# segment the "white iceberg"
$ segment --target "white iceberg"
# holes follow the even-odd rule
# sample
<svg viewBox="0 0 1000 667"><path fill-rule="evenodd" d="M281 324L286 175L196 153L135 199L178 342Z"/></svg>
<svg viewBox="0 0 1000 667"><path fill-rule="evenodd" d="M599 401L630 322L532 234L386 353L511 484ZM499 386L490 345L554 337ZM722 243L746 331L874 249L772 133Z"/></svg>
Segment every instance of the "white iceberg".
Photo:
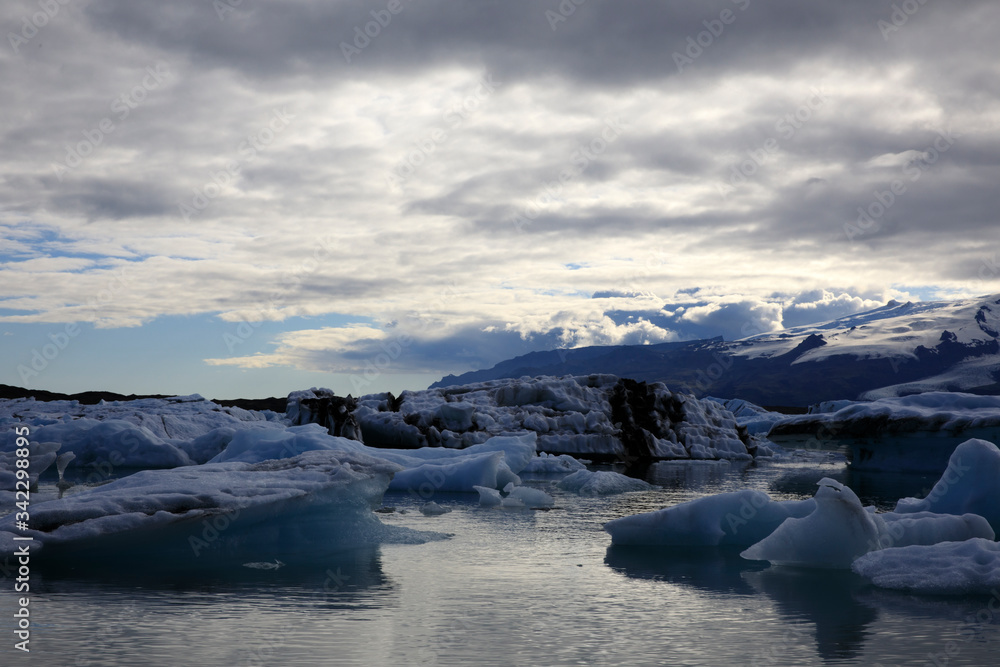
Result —
<svg viewBox="0 0 1000 667"><path fill-rule="evenodd" d="M959 444L972 438L979 438L993 441L1000 438L1000 396L983 396L951 392L929 392L910 396L886 398L870 401L832 401L816 406L810 414L788 417L775 423L767 434L767 438L780 445L794 447L804 442L819 443L828 448L845 445L851 449L851 466L859 470L882 471L902 471L939 474L946 467L949 457Z"/></svg>
<svg viewBox="0 0 1000 667"><path fill-rule="evenodd" d="M921 545L886 549L872 552L857 559L851 567L854 572L868 578L878 587L928 594L995 594L1000 585L1000 544L990 539L977 538L958 542L944 542L928 546Z"/></svg>
<svg viewBox="0 0 1000 667"><path fill-rule="evenodd" d="M592 471L584 469L573 473L564 478L558 483L558 487L563 490L580 495L591 496L609 495L634 491L650 490L653 486L643 480L634 478L612 471Z"/></svg>
<svg viewBox="0 0 1000 667"><path fill-rule="evenodd" d="M978 439L970 439L959 445L951 455L946 470L925 498L904 498L899 500L895 509L896 513L930 512L959 515L971 513L980 515L988 521L995 532L1000 531L1000 450L993 443Z"/></svg>
<svg viewBox="0 0 1000 667"><path fill-rule="evenodd" d="M752 560L767 560L773 564L823 568L847 569L857 557L866 553L879 543L880 532L872 514L866 511L854 491L834 480L824 477L815 496L816 510L804 517L788 519L764 539L742 552L744 558Z"/></svg>
<svg viewBox="0 0 1000 667"><path fill-rule="evenodd" d="M659 510L620 518L606 523L603 528L610 534L614 545L675 546L733 546L748 547L768 536L789 517L803 517L815 510L816 502L812 499L793 501L774 501L764 492L753 490L744 490L703 497Z"/></svg>
<svg viewBox="0 0 1000 667"><path fill-rule="evenodd" d="M581 460L565 454L561 455L549 454L545 452L540 452L537 457L531 458L525 466L520 472L524 474L561 474L573 472L586 469L586 465Z"/></svg>
<svg viewBox="0 0 1000 667"><path fill-rule="evenodd" d="M360 453L341 451L315 451L284 459L252 463L222 463L141 472L62 499L32 504L29 531L15 531L14 513L0 519L0 549L14 548L14 533L32 536L43 554L69 562L144 563L144 567L201 567L209 560L242 563L261 555L291 563L326 552L396 540L428 539L381 523L372 511L379 504L393 474L400 470L395 464Z"/></svg>
<svg viewBox="0 0 1000 667"><path fill-rule="evenodd" d="M729 411L717 403L670 391L663 383L643 383L608 375L595 374L586 376L546 377L495 380L414 392L404 391L398 398L386 393L360 397L355 415L367 443L393 447L440 446L466 448L507 432L529 431L537 435L537 449L549 453L608 458L633 457L651 459L750 459L769 452L761 442L750 437Z"/></svg>
<svg viewBox="0 0 1000 667"><path fill-rule="evenodd" d="M493 507L501 505L503 499L499 490L495 488L476 485L472 488L479 493L479 505L486 507Z"/></svg>
<svg viewBox="0 0 1000 667"><path fill-rule="evenodd" d="M509 488L508 495L502 499L502 505L506 507L544 508L551 507L555 504L554 498L542 490L530 487L520 486L514 486L513 488Z"/></svg>

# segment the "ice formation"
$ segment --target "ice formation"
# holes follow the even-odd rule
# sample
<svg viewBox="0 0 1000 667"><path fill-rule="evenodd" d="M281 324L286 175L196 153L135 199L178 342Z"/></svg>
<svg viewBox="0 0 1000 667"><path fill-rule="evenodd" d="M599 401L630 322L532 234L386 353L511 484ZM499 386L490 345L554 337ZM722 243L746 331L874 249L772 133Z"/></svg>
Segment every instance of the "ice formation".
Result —
<svg viewBox="0 0 1000 667"><path fill-rule="evenodd" d="M584 469L573 473L564 478L558 483L558 487L562 490L586 496L593 496L608 495L634 491L643 491L653 488L650 484L640 479L629 477L613 471L592 471Z"/></svg>
<svg viewBox="0 0 1000 667"><path fill-rule="evenodd" d="M505 379L394 395L378 394L360 398L355 414L367 444L383 447L410 448L439 445L450 448L469 447L506 432L536 432L538 450L549 453L617 458L661 459L744 459L770 454L763 441L752 438L720 404L676 393L659 383L648 384L606 375ZM293 395L289 402L289 415L300 414Z"/></svg>
<svg viewBox="0 0 1000 667"><path fill-rule="evenodd" d="M569 455L557 455L540 452L538 456L529 460L527 464L520 472L524 474L563 474L586 469L584 461L573 457Z"/></svg>
<svg viewBox="0 0 1000 667"><path fill-rule="evenodd" d="M925 472L940 473L957 445L971 437L994 441L1000 438L1000 396L986 396L949 392L929 392L912 396L883 398L871 402L833 401L816 406L811 414L789 417L775 423L766 437L781 445L793 446L803 441L834 447L845 444L851 448L853 467L860 470Z"/></svg>
<svg viewBox="0 0 1000 667"><path fill-rule="evenodd" d="M869 579L878 587L930 594L996 594L1000 586L1000 543L984 538L975 538L963 541L943 542L927 546L910 546L874 551L855 560L852 566L853 571Z"/></svg>
<svg viewBox="0 0 1000 667"><path fill-rule="evenodd" d="M773 564L842 569L850 567L855 558L866 553L879 543L880 532L872 514L866 511L853 491L835 480L823 478L815 495L816 509L805 517L788 519L762 540L744 551L741 555L749 560L767 560Z"/></svg>
<svg viewBox="0 0 1000 667"><path fill-rule="evenodd" d="M611 535L613 545L677 546L721 546L728 545L748 547L768 536L789 517L803 517L815 510L816 504L812 499L793 501L774 501L765 493L754 490L744 490L703 497L659 510L620 518L606 523L603 528Z"/></svg>
<svg viewBox="0 0 1000 667"><path fill-rule="evenodd" d="M94 405L81 404L77 401L38 401L31 399L0 400L0 451L13 451L15 442L13 424L28 426L32 443L58 443L60 454L73 453L76 457L68 464L73 468L88 468L106 470L114 468L150 469L204 463L223 450L237 432L249 429L283 427L281 416L275 413L250 411L235 407L223 407L195 395L170 398L104 402Z"/></svg>
<svg viewBox="0 0 1000 667"><path fill-rule="evenodd" d="M736 398L732 399L724 399L706 396L703 400L716 402L733 414L737 424L745 427L749 434L763 436L767 434L773 424L787 418L785 414L769 411L755 404L745 400Z"/></svg>
<svg viewBox="0 0 1000 667"><path fill-rule="evenodd" d="M373 512L399 466L355 451L311 451L290 458L253 463L224 463L144 471L74 495L31 505L31 530L17 532L34 537L48 557L79 561L89 558L161 564L165 567L206 565L206 561L239 559L264 554L292 563L314 554L395 539L399 530L381 524ZM13 547L14 514L0 519L0 548Z"/></svg>
<svg viewBox="0 0 1000 667"><path fill-rule="evenodd" d="M943 514L977 514L985 518L996 532L1000 532L1000 449L993 443L978 439L970 439L958 446L951 455L946 470L925 498L904 498L899 500L895 509L895 513L932 512Z"/></svg>
<svg viewBox="0 0 1000 667"><path fill-rule="evenodd" d="M502 505L502 497L500 491L495 488L476 485L472 488L479 493L479 502L481 506L490 507Z"/></svg>
<svg viewBox="0 0 1000 667"><path fill-rule="evenodd" d="M552 496L539 489L523 486L515 486L509 489L507 496L502 499L502 505L508 507L519 507L537 508L552 507L555 502Z"/></svg>

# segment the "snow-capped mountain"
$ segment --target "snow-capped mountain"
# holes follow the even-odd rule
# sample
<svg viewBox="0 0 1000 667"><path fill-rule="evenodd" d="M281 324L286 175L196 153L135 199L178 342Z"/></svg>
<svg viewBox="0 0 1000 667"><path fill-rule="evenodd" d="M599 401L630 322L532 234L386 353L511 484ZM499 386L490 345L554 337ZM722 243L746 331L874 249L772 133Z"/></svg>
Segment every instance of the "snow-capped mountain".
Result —
<svg viewBox="0 0 1000 667"><path fill-rule="evenodd" d="M525 376L606 373L647 381L661 381L673 389L704 396L738 397L763 405L805 406L830 399L870 399L934 391L960 391L983 394L1000 394L1000 294L986 297L945 302L903 303L891 302L880 308L823 323L787 329L730 342L721 338L640 346L590 347L532 353L499 363L491 369L444 377L431 388L495 379Z"/></svg>

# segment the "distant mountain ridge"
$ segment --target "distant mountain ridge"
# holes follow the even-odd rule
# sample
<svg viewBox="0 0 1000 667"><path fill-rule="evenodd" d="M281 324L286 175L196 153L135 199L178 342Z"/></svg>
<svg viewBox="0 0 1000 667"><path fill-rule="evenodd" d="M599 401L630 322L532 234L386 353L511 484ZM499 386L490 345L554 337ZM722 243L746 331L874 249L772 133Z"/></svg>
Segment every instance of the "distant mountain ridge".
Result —
<svg viewBox="0 0 1000 667"><path fill-rule="evenodd" d="M817 324L797 327L729 342L719 338L648 345L594 346L582 348L534 352L498 363L494 368L443 377L430 388L524 376L604 373L646 381L663 381L670 389L687 391L698 396L739 397L762 405L803 406L827 400L876 398L934 391L957 391L993 395L1000 393L1000 294L987 297L943 302L909 303L890 302L880 308Z"/></svg>

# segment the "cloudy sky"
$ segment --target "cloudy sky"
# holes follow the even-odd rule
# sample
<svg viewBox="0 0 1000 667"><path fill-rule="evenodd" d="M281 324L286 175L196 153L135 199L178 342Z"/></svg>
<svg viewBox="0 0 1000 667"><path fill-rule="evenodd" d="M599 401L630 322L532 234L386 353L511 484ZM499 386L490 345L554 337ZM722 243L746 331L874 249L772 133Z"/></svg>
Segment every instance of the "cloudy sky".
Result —
<svg viewBox="0 0 1000 667"><path fill-rule="evenodd" d="M539 348L742 336L836 317L897 299L926 300L1000 292L996 222L1000 204L1000 6L997 2L728 0L643 1L521 0L284 0L37 0L3 2L0 11L0 310L0 382L42 389L267 396L316 385L354 394L411 388Z"/></svg>

